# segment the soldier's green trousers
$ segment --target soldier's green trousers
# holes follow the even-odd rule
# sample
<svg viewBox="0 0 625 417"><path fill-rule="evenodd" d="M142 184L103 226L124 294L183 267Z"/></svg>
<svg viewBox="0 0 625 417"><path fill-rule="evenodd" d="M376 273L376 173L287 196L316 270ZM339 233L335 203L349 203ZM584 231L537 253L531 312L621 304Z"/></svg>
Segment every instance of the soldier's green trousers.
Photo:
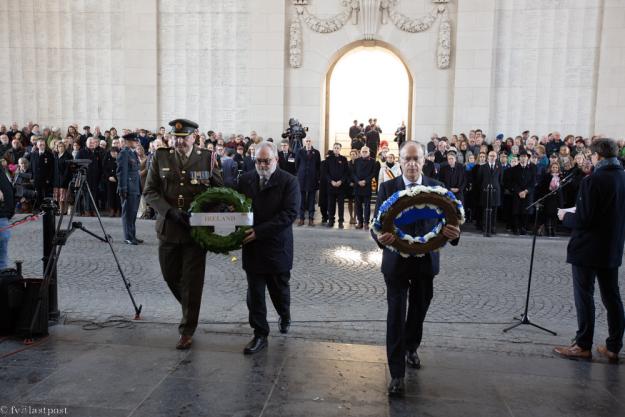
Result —
<svg viewBox="0 0 625 417"><path fill-rule="evenodd" d="M192 336L197 326L200 312L204 279L206 259L206 251L194 243L186 243L182 244L159 241L159 262L163 276L171 291L182 307L182 319L179 326L179 334L186 336Z"/></svg>

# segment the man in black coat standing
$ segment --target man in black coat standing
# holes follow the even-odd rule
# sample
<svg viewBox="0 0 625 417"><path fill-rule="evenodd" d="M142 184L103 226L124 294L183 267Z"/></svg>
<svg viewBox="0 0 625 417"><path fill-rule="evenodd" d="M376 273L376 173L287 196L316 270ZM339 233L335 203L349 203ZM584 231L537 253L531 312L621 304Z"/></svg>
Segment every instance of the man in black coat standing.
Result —
<svg viewBox="0 0 625 417"><path fill-rule="evenodd" d="M352 180L354 184L354 190L356 209L355 209L358 222L355 229L363 229L368 230L369 226L372 190L372 180L375 176L376 170L376 161L369 155L369 148L365 146L361 150L361 157L354 161L352 176Z"/></svg>
<svg viewBox="0 0 625 417"><path fill-rule="evenodd" d="M312 147L312 142L309 137L304 140L304 147L300 149L296 156L295 163L301 196L301 206L299 212L299 220L298 225L304 225L305 216L308 214L309 226L314 226L315 198L316 191L319 189L320 175L320 168L321 160L319 151Z"/></svg>
<svg viewBox="0 0 625 417"><path fill-rule="evenodd" d="M466 186L466 173L463 165L457 162L455 151L449 151L446 157L447 163L442 165L439 174L439 179L445 186L449 190L460 200L464 203L464 190Z"/></svg>
<svg viewBox="0 0 625 417"><path fill-rule="evenodd" d="M293 260L293 238L292 225L297 217L300 195L297 179L277 167L278 155L274 144L270 142L262 142L256 149L256 169L242 175L239 180L238 191L252 199L252 208L254 216L253 228L248 230L243 242L242 257L243 268L246 272L248 284L247 299L250 326L254 329L254 337L244 349L244 354L254 354L264 349L267 345L267 337L270 331L266 315L265 290L267 286L271 299L280 318L279 327L281 333L287 333L291 323L290 308L290 290L289 283Z"/></svg>
<svg viewBox="0 0 625 417"><path fill-rule="evenodd" d="M492 227L485 232L495 234L496 216L497 208L500 206L502 193L503 171L497 159L497 155L495 151L489 151L487 158L487 163L478 167L476 185L477 189L480 193L480 199L482 212L476 214L476 225L478 230L482 230L482 223L488 220L488 224ZM487 214L490 213L490 218L486 219ZM490 207L490 211L486 210Z"/></svg>
<svg viewBox="0 0 625 417"><path fill-rule="evenodd" d="M572 264L574 295L577 314L578 328L573 346L556 347L553 351L564 357L578 359L591 359L592 349L595 322L594 287L595 277L598 281L603 303L607 311L607 316L609 336L605 345L598 346L597 351L611 362L618 363L618 353L622 349L625 326L625 316L618 283L618 270L622 262L625 239L625 219L622 214L625 203L625 172L617 159L618 149L615 140L602 138L595 141L590 148L592 152L591 158L594 166L594 172L582 180L579 191L574 212L559 210L558 215L565 226L571 228L572 232L567 251L567 262Z"/></svg>
<svg viewBox="0 0 625 417"><path fill-rule="evenodd" d="M514 217L513 228L514 235L525 235L527 230L529 213L528 208L533 202L536 179L536 167L528 162L529 156L525 150L521 150L519 154L519 164L510 169L510 183L512 194L512 212Z"/></svg>
<svg viewBox="0 0 625 417"><path fill-rule="evenodd" d="M324 165L328 199L328 220L327 227L333 227L335 219L336 207L338 203L338 225L339 229L343 229L344 217L344 209L345 187L349 179L350 175L348 162L346 158L340 154L341 148L341 144L335 143L333 147L333 151L326 157Z"/></svg>
<svg viewBox="0 0 625 417"><path fill-rule="evenodd" d="M293 175L296 175L295 164L295 157L294 153L289 150L289 144L288 140L286 140L281 142L281 150L279 153L279 168L283 170L288 172Z"/></svg>
<svg viewBox="0 0 625 417"><path fill-rule="evenodd" d="M103 160L103 152L97 145L97 140L91 137L86 139L87 148L82 148L79 150L75 159L88 159L92 161L87 168L87 182L95 200L97 201L98 192L100 184ZM93 204L89 196L83 194L82 198L84 204L83 208L87 213L87 215L94 216L96 208Z"/></svg>
<svg viewBox="0 0 625 417"><path fill-rule="evenodd" d="M420 368L420 361L417 351L422 340L423 323L433 296L433 279L439 272L439 264L440 256L438 251L430 252L421 257L404 257L388 248L397 237L393 234L383 233L378 238L372 233L374 238L383 251L381 270L387 287L387 299L388 307L386 344L388 364L392 378L388 390L389 396L401 396L404 392L404 380L406 363L410 368ZM376 207L376 216L381 204L397 191L404 190L418 185L431 186L442 184L421 174L425 158L422 146L414 141L407 141L400 151L400 161L403 175L383 183L379 189ZM412 235L424 235L434 227L437 219L424 219L400 227L403 232ZM446 225L441 232L450 240L452 245L457 245L460 234L459 226Z"/></svg>
<svg viewBox="0 0 625 417"><path fill-rule="evenodd" d="M380 141L380 132L375 127L366 132L366 140L365 145L369 148L371 156L375 159L377 156L377 152L379 147Z"/></svg>
<svg viewBox="0 0 625 417"><path fill-rule="evenodd" d="M36 207L40 206L44 198L52 197L54 174L54 156L51 151L47 148L45 139L38 139L36 145L36 147L30 155L31 171L32 169L34 183L37 194Z"/></svg>

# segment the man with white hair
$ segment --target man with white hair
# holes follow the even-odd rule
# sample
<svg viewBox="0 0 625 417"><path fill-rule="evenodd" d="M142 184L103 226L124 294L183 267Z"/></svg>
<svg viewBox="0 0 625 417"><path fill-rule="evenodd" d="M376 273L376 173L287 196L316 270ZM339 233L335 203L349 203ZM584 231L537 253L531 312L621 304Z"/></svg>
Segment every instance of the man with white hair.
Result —
<svg viewBox="0 0 625 417"><path fill-rule="evenodd" d="M292 225L297 217L300 200L299 184L296 178L278 167L278 154L274 143L265 141L256 146L255 170L246 172L239 178L238 191L252 199L254 220L252 228L248 230L243 242L242 263L248 280L247 302L250 324L254 331L254 337L244 349L244 354L254 354L264 349L267 345L267 337L270 330L267 320L267 312L265 300L265 286L268 289L271 299L280 318L279 329L281 333L287 333L291 323L290 308L290 273L293 263L293 238Z"/></svg>

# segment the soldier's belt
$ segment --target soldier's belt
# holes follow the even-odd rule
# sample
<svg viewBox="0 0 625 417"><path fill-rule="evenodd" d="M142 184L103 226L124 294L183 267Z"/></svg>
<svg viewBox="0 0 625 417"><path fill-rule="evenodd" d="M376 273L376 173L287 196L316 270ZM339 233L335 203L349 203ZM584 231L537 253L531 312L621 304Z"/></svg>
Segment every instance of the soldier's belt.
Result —
<svg viewBox="0 0 625 417"><path fill-rule="evenodd" d="M190 205L192 199L190 198L186 198L182 195L177 196L179 197L174 198L170 197L165 197L166 200L171 206L176 207L180 209L188 208Z"/></svg>

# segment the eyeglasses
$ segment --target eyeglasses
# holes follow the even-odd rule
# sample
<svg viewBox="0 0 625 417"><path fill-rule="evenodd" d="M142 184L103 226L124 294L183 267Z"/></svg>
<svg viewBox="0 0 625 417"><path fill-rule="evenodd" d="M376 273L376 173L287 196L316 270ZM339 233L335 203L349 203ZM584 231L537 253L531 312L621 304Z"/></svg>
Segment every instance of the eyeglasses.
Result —
<svg viewBox="0 0 625 417"><path fill-rule="evenodd" d="M423 156L417 156L415 157L404 157L400 158L406 163L413 162L421 162L425 159L424 158Z"/></svg>
<svg viewBox="0 0 625 417"><path fill-rule="evenodd" d="M264 164L269 165L272 161L273 160L269 158L265 159L262 159L258 158L254 161L259 165Z"/></svg>

